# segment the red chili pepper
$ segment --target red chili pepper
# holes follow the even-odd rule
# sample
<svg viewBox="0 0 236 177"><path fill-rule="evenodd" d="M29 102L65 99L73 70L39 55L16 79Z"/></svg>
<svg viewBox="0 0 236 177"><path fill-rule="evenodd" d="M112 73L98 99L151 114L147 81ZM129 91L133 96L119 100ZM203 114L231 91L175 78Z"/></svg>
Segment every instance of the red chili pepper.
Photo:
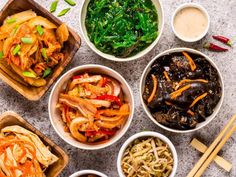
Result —
<svg viewBox="0 0 236 177"><path fill-rule="evenodd" d="M72 80L82 78L83 75L76 75L72 77Z"/></svg>
<svg viewBox="0 0 236 177"><path fill-rule="evenodd" d="M229 38L222 36L217 36L216 35L212 36L213 38L227 45L232 46L233 43L232 42Z"/></svg>
<svg viewBox="0 0 236 177"><path fill-rule="evenodd" d="M212 43L205 43L204 46L204 48L206 48L213 51L219 52L223 52L228 51L228 49L221 47Z"/></svg>
<svg viewBox="0 0 236 177"><path fill-rule="evenodd" d="M110 95L100 95L102 96L97 96L96 100L97 99L102 100L106 100L113 101L119 106L123 105L121 104L121 100L116 96Z"/></svg>

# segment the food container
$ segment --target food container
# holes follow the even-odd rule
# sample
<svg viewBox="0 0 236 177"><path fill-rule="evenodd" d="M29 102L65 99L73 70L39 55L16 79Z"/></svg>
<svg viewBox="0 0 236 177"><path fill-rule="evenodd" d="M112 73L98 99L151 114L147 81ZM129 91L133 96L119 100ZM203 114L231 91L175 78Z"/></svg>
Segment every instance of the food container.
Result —
<svg viewBox="0 0 236 177"><path fill-rule="evenodd" d="M148 131L144 131L133 135L127 139L120 149L117 160L117 166L119 177L125 177L125 176L122 169L121 164L123 156L124 153L126 149L131 143L137 139L147 137L155 137L161 140L168 145L169 148L172 154L174 162L173 164L173 168L171 173L169 177L174 177L176 173L178 164L178 159L176 150L174 146L170 140L165 136L159 133L155 132Z"/></svg>
<svg viewBox="0 0 236 177"><path fill-rule="evenodd" d="M66 166L68 163L69 158L67 154L57 145L44 135L38 130L31 125L25 120L17 114L11 111L10 111L3 113L0 117L0 129L1 129L7 126L18 125L36 134L43 142L43 143L51 148L52 153L56 155L59 159L57 162L49 166L45 172L45 175L48 177L55 177L59 175Z"/></svg>
<svg viewBox="0 0 236 177"><path fill-rule="evenodd" d="M157 44L162 34L163 29L164 25L164 13L162 4L161 0L152 0L153 3L156 8L158 15L158 30L159 28L158 36L152 44L145 49L141 51L133 56L124 58L116 57L112 55L104 53L97 49L93 43L90 40L87 34L87 32L85 24L85 20L87 12L87 7L90 1L91 0L87 0L85 1L84 1L80 15L80 26L82 33L82 35L85 41L92 50L100 56L109 60L116 61L121 61L119 62L125 61L129 61L137 59L142 57L152 50Z"/></svg>
<svg viewBox="0 0 236 177"><path fill-rule="evenodd" d="M125 80L119 73L107 67L99 65L95 65L91 64L92 65L85 65L76 67L70 70L61 77L57 82L53 88L49 99L48 110L49 108L49 115L52 126L60 137L69 144L73 146L81 149L90 150L95 150L99 149L104 148L113 144L121 138L125 133L128 129L132 120L134 111L134 102L133 93L127 82ZM66 84L71 77L76 74L83 73L83 72L107 75L115 79L120 82L125 98L126 102L128 102L128 103L130 107L130 114L124 126L119 129L113 137L106 142L102 144L88 144L82 143L73 138L70 134L70 133L64 131L64 123L61 117L61 114L59 110L56 106L58 102L59 94L64 88L65 88Z"/></svg>
<svg viewBox="0 0 236 177"><path fill-rule="evenodd" d="M177 133L187 133L192 132L198 130L202 128L211 122L215 117L219 111L223 102L224 94L224 88L223 79L221 74L218 68L212 59L211 59L206 55L196 50L188 48L173 48L175 49L170 49L163 52L159 54L151 60L144 70L142 75L141 77L140 86L139 84L140 96L141 102L144 109L149 118L157 125L162 128L169 131ZM194 129L186 130L179 130L170 128L163 125L157 122L150 112L148 108L143 99L142 94L144 90L145 80L146 77L150 70L151 65L153 64L155 60L158 60L158 58L164 55L177 52L182 52L184 51L190 53L197 54L202 56L216 69L219 76L219 81L221 85L221 90L222 94L220 99L217 105L214 110L214 111L210 116L206 118L206 120L202 122L197 124L197 125Z"/></svg>
<svg viewBox="0 0 236 177"><path fill-rule="evenodd" d="M46 92L68 64L70 63L73 57L79 48L80 46L80 38L72 29L68 28L70 34L68 40L64 46L63 53L65 53L65 57L64 61L59 64L53 71L53 73L47 80L47 84L44 86L39 88L27 85L21 77L16 74L11 68L11 67L6 64L6 62L0 61L0 78L18 92L29 100L35 101L40 99ZM37 15L43 16L51 21L55 24L59 26L62 22L41 6L33 0L9 0L3 8L0 13L0 25L7 16L23 11L31 9L37 13Z"/></svg>
<svg viewBox="0 0 236 177"><path fill-rule="evenodd" d="M208 13L204 7L199 4L195 3L185 3L181 5L174 11L171 21L171 26L174 33L177 37L183 41L188 42L195 42L201 40L207 33L209 29L210 25L210 18ZM192 38L187 38L183 36L180 35L176 30L174 24L176 16L181 10L185 9L188 8L195 8L199 10L205 16L207 23L205 27L205 30L199 36ZM192 21L195 22L196 19L192 19L194 17L191 17ZM200 22L199 21L198 19L196 23ZM186 22L186 19L185 20Z"/></svg>
<svg viewBox="0 0 236 177"><path fill-rule="evenodd" d="M92 175L90 174L96 175L100 177L108 177L108 176L100 172L93 170L81 170L83 171L79 171L71 175L70 177L79 177L83 175Z"/></svg>

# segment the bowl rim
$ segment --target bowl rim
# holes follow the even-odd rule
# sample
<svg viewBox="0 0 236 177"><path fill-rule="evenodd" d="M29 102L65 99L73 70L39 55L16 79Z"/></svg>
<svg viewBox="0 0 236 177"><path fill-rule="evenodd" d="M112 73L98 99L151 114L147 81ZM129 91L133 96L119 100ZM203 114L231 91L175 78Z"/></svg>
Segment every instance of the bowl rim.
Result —
<svg viewBox="0 0 236 177"><path fill-rule="evenodd" d="M204 127L210 123L216 116L220 110L223 103L224 97L224 83L222 75L219 69L213 60L209 57L203 53L197 50L190 48L181 47L179 48L174 48L166 50L155 56L148 64L145 68L142 74L139 85L139 97L141 101L142 106L144 110L148 116L155 124L164 129L171 132L176 133L190 133L198 130ZM169 53L180 52L182 51L185 51L203 56L217 71L219 76L219 80L221 85L221 97L217 105L214 110L214 111L211 115L207 117L205 121L200 124L202 125L197 126L193 129L185 130L180 130L167 127L156 121L154 117L152 116L143 100L142 93L143 88L142 86L145 78L144 78L149 69L153 63L155 61L160 57Z"/></svg>
<svg viewBox="0 0 236 177"><path fill-rule="evenodd" d="M208 12L207 11L201 4L197 3L189 2L191 3L184 3L177 7L172 15L171 20L171 26L172 30L177 37L181 40L185 42L189 42L189 43L198 41L202 39L207 33L209 31L210 25L210 17ZM187 8L189 7L193 7L198 9L202 12L203 12L207 19L207 26L205 30L199 37L191 39L189 37L189 39L182 36L178 34L176 30L175 31L174 22L175 18L178 12L183 9Z"/></svg>
<svg viewBox="0 0 236 177"><path fill-rule="evenodd" d="M84 12L88 13L86 12L88 11L84 9L86 8L87 9L86 3L89 3L90 0L83 2L82 7L80 12L79 17L80 20L79 25L81 32L81 36L89 47L94 52L98 55L106 59L111 61L122 62L126 62L136 60L146 55L147 54L156 46L160 39L162 35L164 27L165 20L164 15L164 10L162 0L151 0L155 7L157 11L158 17L158 21L161 21L161 24L159 29L158 30L159 33L158 34L157 38L146 48L139 52L133 56L125 58L115 57L114 55L108 54L105 53L96 48L95 46L90 40L87 35L87 31L86 33L83 29L86 28L83 22L84 22L83 17L82 19L83 13ZM158 11L157 7L156 7L154 2L159 3L160 5L160 11ZM159 16L161 16L160 20L159 17Z"/></svg>
<svg viewBox="0 0 236 177"><path fill-rule="evenodd" d="M98 171L94 170L87 169L85 170L81 170L76 172L69 176L70 177L80 177L81 175L92 174L99 175L101 177L108 177L108 176Z"/></svg>
<svg viewBox="0 0 236 177"><path fill-rule="evenodd" d="M178 165L178 155L175 147L171 141L170 142L169 138L164 135L163 134L152 131L143 131L145 132L140 132L133 135L127 139L121 147L118 154L117 161L117 167L118 173L120 177L125 177L125 174L124 176L123 172L121 165L121 162L124 152L129 145L135 140L144 137L154 137L158 138L166 143L170 149L171 150L174 161L173 165L173 169L169 177L174 177L176 173Z"/></svg>
<svg viewBox="0 0 236 177"><path fill-rule="evenodd" d="M106 66L95 64L85 64L87 65L83 65L75 67L71 69L64 74L58 79L51 92L49 97L48 104L48 109L50 122L56 132L60 137L62 139L67 143L77 148L87 150L96 150L105 148L114 144L119 140L122 138L129 128L133 119L134 113L134 97L133 92L127 81L125 80L123 76L113 69ZM118 135L114 135L114 139L111 140L107 142L97 145L90 145L86 144L87 147L84 147L84 143L82 143L78 141L82 145L72 143L65 137L63 136L57 128L57 127L54 123L51 111L52 108L51 107L52 98L56 89L61 81L70 74L75 73L78 71L87 69L91 69L94 68L99 68L103 70L109 71L109 72L113 73L120 78L127 88L130 95L131 100L129 100L130 107L130 114L126 122L122 128L120 134Z"/></svg>

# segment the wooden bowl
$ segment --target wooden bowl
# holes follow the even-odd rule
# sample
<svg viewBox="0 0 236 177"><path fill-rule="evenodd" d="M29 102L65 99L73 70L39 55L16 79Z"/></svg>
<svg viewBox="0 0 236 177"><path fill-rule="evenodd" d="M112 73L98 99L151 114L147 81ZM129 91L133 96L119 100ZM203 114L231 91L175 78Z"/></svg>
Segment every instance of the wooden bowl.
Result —
<svg viewBox="0 0 236 177"><path fill-rule="evenodd" d="M65 44L63 48L63 52L65 55L64 61L57 65L53 70L53 74L45 80L48 82L45 86L39 88L31 86L25 82L22 78L15 73L7 63L2 60L0 62L0 78L18 92L29 100L36 101L40 99L50 87L57 78L61 73L66 66L70 63L73 57L78 50L80 46L80 37L72 29L68 28L70 35L68 40ZM38 4L32 0L9 0L0 12L0 25L2 25L4 19L10 15L23 11L31 9L39 15L44 17L48 19L55 24L59 26L62 22L51 14L51 13Z"/></svg>
<svg viewBox="0 0 236 177"><path fill-rule="evenodd" d="M58 176L68 163L69 158L67 154L58 146L44 135L38 130L31 125L25 120L17 114L11 111L10 111L3 113L0 117L0 130L5 127L7 126L18 125L36 134L42 140L45 145L51 147L51 149L52 153L56 155L59 159L57 162L49 166L45 172L46 177L54 177Z"/></svg>

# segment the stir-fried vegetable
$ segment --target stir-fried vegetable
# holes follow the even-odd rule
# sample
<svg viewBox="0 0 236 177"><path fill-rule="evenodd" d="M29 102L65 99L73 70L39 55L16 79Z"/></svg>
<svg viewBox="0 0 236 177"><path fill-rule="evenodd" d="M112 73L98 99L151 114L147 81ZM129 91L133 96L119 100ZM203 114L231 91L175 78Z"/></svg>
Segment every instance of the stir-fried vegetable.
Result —
<svg viewBox="0 0 236 177"><path fill-rule="evenodd" d="M102 142L108 139L113 136L116 132L125 122L129 114L129 105L125 101L123 97L122 91L118 82L114 79L106 76L98 75L90 75L85 73L79 75L73 76L67 86L66 91L59 96L59 107L61 111L62 118L65 123L66 128L65 129L70 131L71 135L76 139L81 142L87 142L91 143L96 142Z"/></svg>
<svg viewBox="0 0 236 177"><path fill-rule="evenodd" d="M25 82L31 85L36 87L40 87L46 85L46 77L48 77L56 65L57 65L64 60L64 55L62 52L63 43L68 40L69 34L68 30L65 24L63 24L58 27L47 19L43 17L35 15L37 14L31 10L18 13L6 18L0 28L0 44L1 58L5 59L11 67L19 76L23 78Z"/></svg>
<svg viewBox="0 0 236 177"><path fill-rule="evenodd" d="M174 162L173 160L173 156L167 144L165 143L161 140L157 138L149 137L142 139L137 139L129 145L127 149L125 150L122 161L122 169L125 175L125 176L130 177L142 176L149 177L167 177L171 174L173 167Z"/></svg>
<svg viewBox="0 0 236 177"><path fill-rule="evenodd" d="M37 135L21 127L16 125L6 127L1 130L0 139L0 176L3 177L25 177L23 176L32 177L36 176L39 177L45 177L44 171L52 164L58 161L58 157L51 153L49 149L42 142Z"/></svg>
<svg viewBox="0 0 236 177"><path fill-rule="evenodd" d="M153 117L160 123L166 126L176 129L193 129L199 123L203 121L212 114L221 97L221 85L219 81L219 76L216 70L203 56L185 52L181 52L164 55L157 59L152 65L150 71L147 75L145 82L145 86L143 94L143 97Z"/></svg>
<svg viewBox="0 0 236 177"><path fill-rule="evenodd" d="M148 47L158 36L158 17L157 12L151 0L91 0L88 6L87 11L86 21L85 22L89 37L96 47L103 52L120 57L127 57L132 56Z"/></svg>

